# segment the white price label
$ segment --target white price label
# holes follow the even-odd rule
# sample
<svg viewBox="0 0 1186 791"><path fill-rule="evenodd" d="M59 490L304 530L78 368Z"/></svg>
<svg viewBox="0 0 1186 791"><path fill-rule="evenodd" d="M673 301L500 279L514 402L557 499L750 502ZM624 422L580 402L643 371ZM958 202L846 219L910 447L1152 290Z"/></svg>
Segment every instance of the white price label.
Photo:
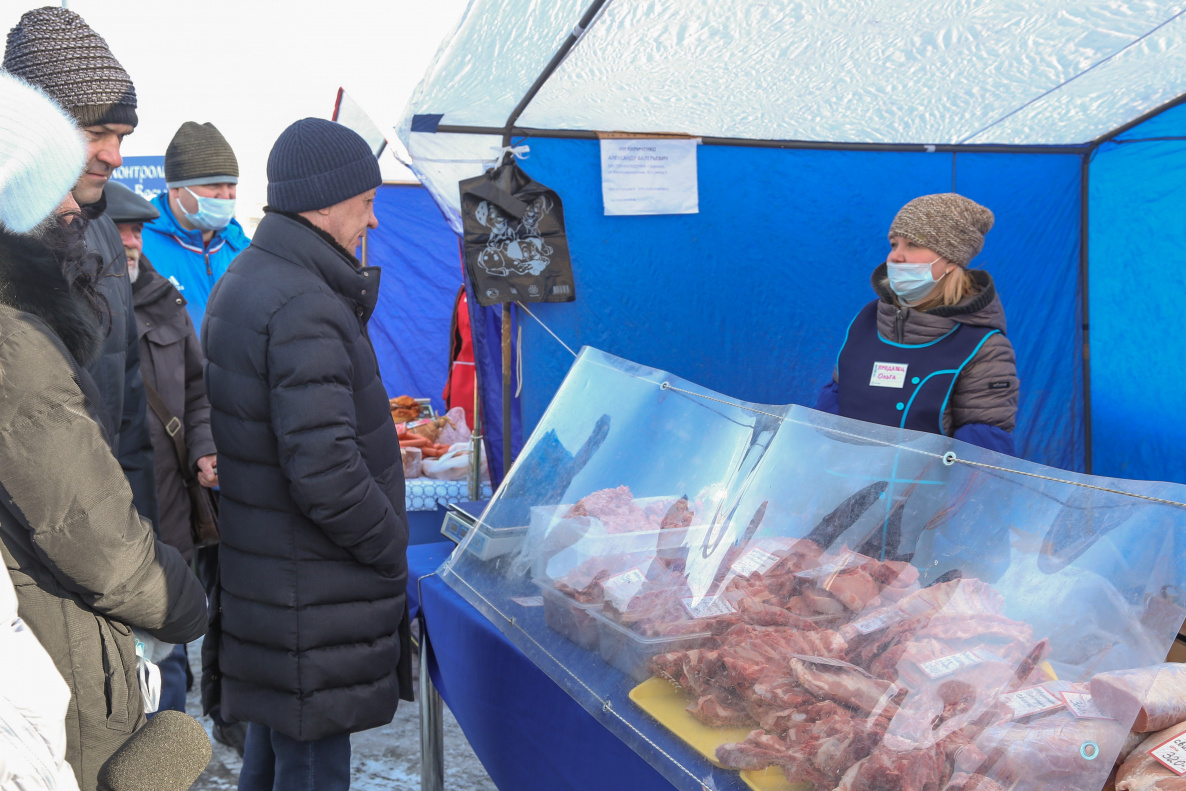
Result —
<svg viewBox="0 0 1186 791"><path fill-rule="evenodd" d="M1065 691L1059 694L1067 707L1076 718L1097 719L1113 719L1105 714L1098 708L1089 692Z"/></svg>
<svg viewBox="0 0 1186 791"><path fill-rule="evenodd" d="M896 609L875 614L853 623L853 628L859 633L863 635L867 635L873 632L905 619L906 615L902 612Z"/></svg>
<svg viewBox="0 0 1186 791"><path fill-rule="evenodd" d="M760 548L753 548L732 566L732 571L737 575L743 577L749 577L755 573L764 574L770 570L779 560L776 556Z"/></svg>
<svg viewBox="0 0 1186 791"><path fill-rule="evenodd" d="M839 572L851 566L859 565L861 561L857 560L856 557L850 557L840 561L828 563L814 568L801 571L796 573L797 576L812 579L822 579Z"/></svg>
<svg viewBox="0 0 1186 791"><path fill-rule="evenodd" d="M1029 716L1065 706L1062 699L1051 692L1043 685L1038 685L1002 695L1000 699L1013 713L1013 719Z"/></svg>
<svg viewBox="0 0 1186 791"><path fill-rule="evenodd" d="M1180 776L1186 775L1186 733L1182 733L1168 740L1162 744L1148 751L1148 754L1156 759L1171 771Z"/></svg>
<svg viewBox="0 0 1186 791"><path fill-rule="evenodd" d="M697 601L689 597L681 599L683 605L692 617L696 619L725 615L735 612L733 607L726 599L705 597Z"/></svg>
<svg viewBox="0 0 1186 791"><path fill-rule="evenodd" d="M939 658L918 664L921 670L932 679L940 678L951 674L963 668L981 663L995 657L987 652L978 650L971 650Z"/></svg>
<svg viewBox="0 0 1186 791"><path fill-rule="evenodd" d="M511 601L524 607L539 607L544 605L543 596L526 596L524 597L511 597Z"/></svg>
<svg viewBox="0 0 1186 791"><path fill-rule="evenodd" d="M641 569L636 567L607 579L603 584L605 599L613 604L620 611L638 592L646 581L645 575Z"/></svg>

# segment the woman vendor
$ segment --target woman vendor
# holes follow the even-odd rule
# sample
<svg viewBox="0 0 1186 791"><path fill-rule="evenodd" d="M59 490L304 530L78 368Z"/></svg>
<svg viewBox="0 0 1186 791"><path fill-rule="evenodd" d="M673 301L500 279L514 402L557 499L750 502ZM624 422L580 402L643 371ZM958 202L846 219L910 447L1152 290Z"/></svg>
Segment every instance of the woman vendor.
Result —
<svg viewBox="0 0 1186 791"><path fill-rule="evenodd" d="M1005 314L989 272L967 267L981 249L994 220L992 211L956 193L925 195L908 202L897 214L889 229L890 254L872 274L872 286L877 298L865 306L850 323L831 381L821 392L816 408L846 417L949 436L992 450L1013 454L1019 384L1013 347L1005 334Z"/></svg>

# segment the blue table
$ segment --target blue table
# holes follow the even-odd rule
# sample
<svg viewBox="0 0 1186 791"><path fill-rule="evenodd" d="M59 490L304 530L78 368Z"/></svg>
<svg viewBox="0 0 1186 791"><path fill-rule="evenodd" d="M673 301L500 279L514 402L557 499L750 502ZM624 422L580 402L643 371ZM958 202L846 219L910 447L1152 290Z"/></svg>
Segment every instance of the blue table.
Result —
<svg viewBox="0 0 1186 791"><path fill-rule="evenodd" d="M644 790L673 788L667 780L584 709L521 652L489 620L433 574L455 546L450 542L409 547L409 596L414 617L421 617L422 635L428 634L427 667L432 682L455 716L475 752L496 785L505 791L576 789ZM682 745L664 745L677 751Z"/></svg>

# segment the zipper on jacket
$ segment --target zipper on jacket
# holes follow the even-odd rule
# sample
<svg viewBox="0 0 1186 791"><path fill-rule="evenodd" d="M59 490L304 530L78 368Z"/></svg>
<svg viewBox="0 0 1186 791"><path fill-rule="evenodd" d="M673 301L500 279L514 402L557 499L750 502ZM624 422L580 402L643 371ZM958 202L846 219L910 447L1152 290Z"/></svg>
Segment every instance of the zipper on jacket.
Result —
<svg viewBox="0 0 1186 791"><path fill-rule="evenodd" d="M212 269L210 261L210 257L209 253L205 253L204 256L206 265L207 275L212 277Z"/></svg>
<svg viewBox="0 0 1186 791"><path fill-rule="evenodd" d="M898 343L904 343L904 326L908 309L900 307L896 310L895 329L895 341Z"/></svg>

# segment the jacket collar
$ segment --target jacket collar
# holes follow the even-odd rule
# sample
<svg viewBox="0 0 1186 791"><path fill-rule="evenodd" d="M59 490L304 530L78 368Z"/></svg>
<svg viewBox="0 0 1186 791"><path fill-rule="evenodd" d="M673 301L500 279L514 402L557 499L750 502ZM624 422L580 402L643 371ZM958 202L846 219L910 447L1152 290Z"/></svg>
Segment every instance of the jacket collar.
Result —
<svg viewBox="0 0 1186 791"><path fill-rule="evenodd" d="M185 229L180 225L172 211L168 199L168 191L163 191L150 202L158 209L160 216L144 225L144 229L172 237L181 245L192 252L202 253L207 252L214 253L225 244L237 253L245 249L249 242L239 223L234 219L223 229L215 233L211 238L210 243L206 245L201 231Z"/></svg>
<svg viewBox="0 0 1186 791"><path fill-rule="evenodd" d="M299 215L278 211L265 207L265 216L261 221L252 240L251 245L313 272L340 296L363 311L359 316L364 322L368 320L376 305L381 271L378 267L362 267L360 262L326 233Z"/></svg>
<svg viewBox="0 0 1186 791"><path fill-rule="evenodd" d="M97 357L104 339L100 319L86 297L69 286L56 257L44 244L31 238L0 231L0 302L22 312L33 314L47 323L79 365L86 366Z"/></svg>
<svg viewBox="0 0 1186 791"><path fill-rule="evenodd" d="M175 286L167 279L157 272L146 257L142 255L139 263L137 279L132 285L134 307L138 308L155 303L162 299L167 298L172 301L181 300L179 304L183 306L188 303Z"/></svg>

